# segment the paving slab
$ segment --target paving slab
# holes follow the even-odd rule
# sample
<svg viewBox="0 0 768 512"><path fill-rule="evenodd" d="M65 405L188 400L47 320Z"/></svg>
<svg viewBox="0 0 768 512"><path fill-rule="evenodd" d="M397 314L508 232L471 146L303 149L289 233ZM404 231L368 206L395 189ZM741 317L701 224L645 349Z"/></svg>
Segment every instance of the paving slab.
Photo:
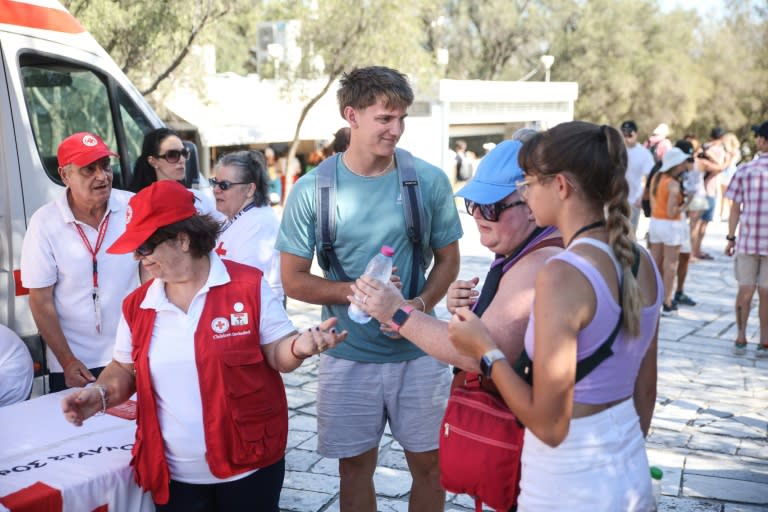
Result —
<svg viewBox="0 0 768 512"><path fill-rule="evenodd" d="M733 313L736 288L731 259L721 256L727 227L726 223L712 222L709 226L703 249L715 256L715 260L691 264L685 291L699 303L696 307L682 307L677 315L661 319L658 364L657 404L646 444L650 463L663 469L661 512L768 512L768 359L756 359L753 352L760 332L755 301L748 323L749 349L746 356L734 356L731 352L735 331ZM281 499L281 510L295 512L339 512L338 461L321 457L316 452L316 416L314 402L317 390L317 357L312 357L293 373L284 376L290 411L286 482ZM411 482L402 448L387 430L380 447L375 479L378 512L408 512L408 504ZM462 262L459 278L484 277L492 257L479 243L472 219L461 213L465 236L460 243ZM302 329L319 323L319 307L288 300L288 311L296 326ZM470 496L448 494L445 511L472 512L475 503ZM446 320L449 316L442 302L435 310L439 318ZM638 232L644 233L645 218Z"/></svg>

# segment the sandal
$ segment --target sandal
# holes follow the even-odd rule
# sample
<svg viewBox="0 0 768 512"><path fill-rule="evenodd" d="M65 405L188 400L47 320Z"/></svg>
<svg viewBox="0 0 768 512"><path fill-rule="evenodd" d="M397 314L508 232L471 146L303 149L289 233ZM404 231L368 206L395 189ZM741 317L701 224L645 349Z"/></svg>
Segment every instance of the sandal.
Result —
<svg viewBox="0 0 768 512"><path fill-rule="evenodd" d="M745 342L734 342L734 344L732 348L732 353L736 355L745 355L747 350L747 343Z"/></svg>
<svg viewBox="0 0 768 512"><path fill-rule="evenodd" d="M707 253L700 253L702 254L698 255L698 258L702 260L714 260L714 257Z"/></svg>

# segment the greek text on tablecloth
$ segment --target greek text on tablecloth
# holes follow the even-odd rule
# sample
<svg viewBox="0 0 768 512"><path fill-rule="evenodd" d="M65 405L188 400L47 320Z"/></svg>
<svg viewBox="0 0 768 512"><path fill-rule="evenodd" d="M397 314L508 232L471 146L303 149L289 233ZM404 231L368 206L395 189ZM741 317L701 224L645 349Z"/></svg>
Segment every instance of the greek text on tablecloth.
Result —
<svg viewBox="0 0 768 512"><path fill-rule="evenodd" d="M40 460L36 459L26 463L17 465L9 469L0 469L0 477L16 473L31 471L44 467L51 463L59 461L64 461L70 459L81 459L86 457L93 456L118 450L125 451L129 451L133 448L133 443L117 446L100 446L97 448L65 454L49 456Z"/></svg>

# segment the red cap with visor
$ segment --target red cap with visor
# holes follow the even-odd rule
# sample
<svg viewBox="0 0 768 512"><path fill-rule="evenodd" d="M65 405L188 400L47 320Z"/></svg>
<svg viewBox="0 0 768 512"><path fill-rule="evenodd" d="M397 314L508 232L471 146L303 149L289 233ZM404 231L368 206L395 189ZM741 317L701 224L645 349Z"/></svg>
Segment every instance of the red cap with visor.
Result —
<svg viewBox="0 0 768 512"><path fill-rule="evenodd" d="M60 144L58 148L57 155L58 162L60 167L73 164L79 167L85 167L105 157L119 157L116 153L112 152L99 136L88 132L78 132L64 139Z"/></svg>
<svg viewBox="0 0 768 512"><path fill-rule="evenodd" d="M126 213L126 231L107 249L107 253L118 254L129 253L134 251L145 242L159 229L191 217L198 213L194 205L194 196L192 192L176 181L170 180L163 180L154 183L140 191L130 199Z"/></svg>

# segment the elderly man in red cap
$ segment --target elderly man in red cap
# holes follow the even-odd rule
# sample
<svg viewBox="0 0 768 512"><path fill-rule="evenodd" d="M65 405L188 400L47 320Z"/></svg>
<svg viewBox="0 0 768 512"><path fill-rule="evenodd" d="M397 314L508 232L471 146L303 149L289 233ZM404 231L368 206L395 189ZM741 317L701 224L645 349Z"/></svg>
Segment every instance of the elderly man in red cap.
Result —
<svg viewBox="0 0 768 512"><path fill-rule="evenodd" d="M93 381L111 359L122 299L138 285L137 264L130 254L120 255L107 254L105 250L125 231L127 206L131 193L112 189L113 176L109 158L116 156L98 135L81 131L64 139L58 147L58 172L66 188L59 197L40 208L31 217L22 246L21 265L22 284L30 290L29 299L30 308L41 336L45 343L51 392L82 386Z"/></svg>

